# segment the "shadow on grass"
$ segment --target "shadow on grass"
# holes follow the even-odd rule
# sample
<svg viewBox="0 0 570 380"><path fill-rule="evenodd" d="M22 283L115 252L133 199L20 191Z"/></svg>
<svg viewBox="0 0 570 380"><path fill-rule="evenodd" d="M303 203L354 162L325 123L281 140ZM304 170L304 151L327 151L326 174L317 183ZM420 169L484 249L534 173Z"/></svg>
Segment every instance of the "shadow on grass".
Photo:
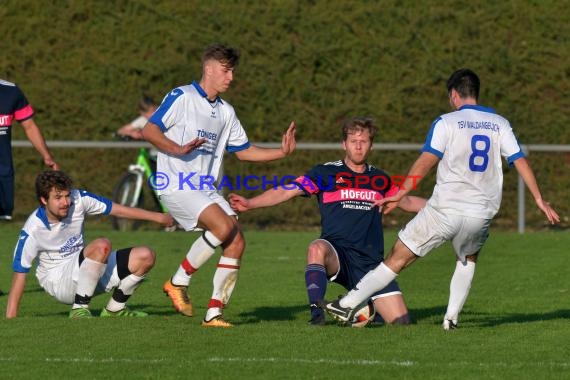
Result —
<svg viewBox="0 0 570 380"><path fill-rule="evenodd" d="M557 310L545 313L514 313L497 316L488 316L479 318L475 318L475 324L482 327L491 327L505 324L526 323L555 320L558 319L570 319L570 309L564 309L562 310Z"/></svg>
<svg viewBox="0 0 570 380"><path fill-rule="evenodd" d="M446 306L436 306L434 307L425 308L419 309L412 309L414 308L409 309L409 312L411 320L411 324L417 324L419 321L427 319L432 319L437 316L437 323L441 323L446 310Z"/></svg>
<svg viewBox="0 0 570 380"><path fill-rule="evenodd" d="M250 324L259 323L263 321L292 321L297 319L297 314L302 312L307 314L307 321L310 317L309 308L307 305L296 305L294 306L272 307L258 307L252 310L243 312L239 314L239 317L244 319L239 323L245 324L249 323Z"/></svg>
<svg viewBox="0 0 570 380"><path fill-rule="evenodd" d="M465 312L461 314L460 324L482 327L491 327L509 324L529 323L561 319L570 319L570 309L562 309L544 313L513 313L500 315L474 311ZM299 313L303 314L308 321L310 315L308 305L279 306L264 306L246 310L238 314L240 319L239 324L256 324L265 321L294 321L299 319ZM425 308L410 309L411 325L432 321L434 325L440 325L447 306L443 305ZM178 315L182 318L186 318L178 313L169 305L143 304L135 304L131 309L148 312L150 316L174 316ZM44 317L58 316L67 317L69 312L67 308L62 311L55 311L37 312L35 316ZM99 316L101 310L93 309L93 316ZM376 322L378 326L382 326L381 319Z"/></svg>
<svg viewBox="0 0 570 380"><path fill-rule="evenodd" d="M543 313L512 313L499 315L495 314L473 311L460 313L460 322L481 327L491 327L505 324L528 323L561 319L570 319L570 309L564 309ZM434 307L419 309L410 309L410 315L412 320L412 324L416 324L420 321L425 320L434 320L433 324L440 324L446 311L446 306L438 306Z"/></svg>

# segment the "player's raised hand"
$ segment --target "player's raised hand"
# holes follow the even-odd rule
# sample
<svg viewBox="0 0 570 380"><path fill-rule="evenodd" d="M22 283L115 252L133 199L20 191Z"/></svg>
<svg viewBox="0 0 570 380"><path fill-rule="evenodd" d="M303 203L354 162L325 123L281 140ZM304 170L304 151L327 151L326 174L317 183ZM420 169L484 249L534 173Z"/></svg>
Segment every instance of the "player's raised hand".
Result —
<svg viewBox="0 0 570 380"><path fill-rule="evenodd" d="M50 157L46 158L44 158L44 163L46 166L51 168L51 169L56 171L59 170L59 165Z"/></svg>
<svg viewBox="0 0 570 380"><path fill-rule="evenodd" d="M182 156L187 154L193 151L202 145L207 141L205 138L196 138L184 145L180 146L178 154Z"/></svg>
<svg viewBox="0 0 570 380"><path fill-rule="evenodd" d="M555 210L550 206L550 204L542 199L537 199L536 203L540 210L544 213L551 224L555 224L560 222L560 220L559 216Z"/></svg>
<svg viewBox="0 0 570 380"><path fill-rule="evenodd" d="M249 210L249 200L242 196L232 193L231 192L228 196L228 200L231 208L235 211L240 212L244 212Z"/></svg>
<svg viewBox="0 0 570 380"><path fill-rule="evenodd" d="M294 121L292 121L285 134L283 135L282 140L282 144L281 149L285 156L290 155L296 148L296 138L295 140L296 125Z"/></svg>
<svg viewBox="0 0 570 380"><path fill-rule="evenodd" d="M398 206L404 194L400 192L399 191L396 195L388 197L378 200L374 201L373 205L379 207L379 211L383 212L385 215L390 213L391 212Z"/></svg>

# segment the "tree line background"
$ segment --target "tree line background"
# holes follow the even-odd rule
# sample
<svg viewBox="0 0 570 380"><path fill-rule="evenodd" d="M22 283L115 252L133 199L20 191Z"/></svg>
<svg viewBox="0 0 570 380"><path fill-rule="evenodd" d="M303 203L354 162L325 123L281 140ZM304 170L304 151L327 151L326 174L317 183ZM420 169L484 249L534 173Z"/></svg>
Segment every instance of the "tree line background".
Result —
<svg viewBox="0 0 570 380"><path fill-rule="evenodd" d="M570 1L457 2L453 1L267 1L152 1L148 0L64 1L3 0L0 9L0 78L17 83L23 89L36 112L36 119L47 140L112 140L114 131L137 115L136 103L144 92L159 101L171 89L201 77L200 55L204 47L213 42L223 42L238 47L243 55L232 86L222 97L234 106L252 142L277 142L292 119L298 123L298 142L340 142L340 123L355 115L373 116L381 130L376 143L422 143L433 119L449 110L445 82L453 70L467 66L478 73L482 81L480 101L508 118L522 144L570 144L570 48ZM54 156L79 187L110 197L116 182L136 156L136 149L52 149ZM570 154L532 153L531 158L545 197L553 202L564 218L563 227L568 225ZM250 228L306 229L319 226L318 211L315 200L295 199L288 204L243 215L240 220ZM242 163L229 154L224 163L227 176L246 175L300 175L315 164L343 157L339 146L338 151L300 151L285 160L261 165ZM16 180L16 220L23 220L36 205L33 187L35 175L44 168L34 149L15 148ZM516 228L516 172L506 168L503 207L493 224L504 229ZM418 152L379 152L373 152L370 162L392 174L405 174ZM528 197L526 215L528 227L540 230L547 225ZM400 227L411 215L397 212L384 220L388 226ZM419 195L429 196L434 182L433 175L420 185ZM19 125L15 122L13 139L26 139ZM239 191L252 196L256 192Z"/></svg>

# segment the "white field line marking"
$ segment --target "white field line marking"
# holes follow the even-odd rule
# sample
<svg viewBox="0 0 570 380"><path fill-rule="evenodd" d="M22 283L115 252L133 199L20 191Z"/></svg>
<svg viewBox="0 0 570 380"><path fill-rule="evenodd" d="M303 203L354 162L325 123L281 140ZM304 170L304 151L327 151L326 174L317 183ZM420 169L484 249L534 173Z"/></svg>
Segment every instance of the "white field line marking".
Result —
<svg viewBox="0 0 570 380"><path fill-rule="evenodd" d="M278 358L274 357L262 358L217 357L212 357L207 361L221 363L225 362L260 363L288 363L311 364L319 363L333 365L343 365L378 366L398 366L405 367L418 366L429 367L434 366L441 367L442 363L422 363L415 361L408 360L398 361L394 360L390 361L372 360L349 360L317 359L313 360L298 358ZM451 361L445 364L450 367L471 367L476 366L486 368L533 367L570 368L569 362L510 362L494 362L476 363L463 361L459 362Z"/></svg>
<svg viewBox="0 0 570 380"><path fill-rule="evenodd" d="M47 358L40 359L40 361L47 362L75 363L142 363L157 363L164 362L164 359L156 359L146 360L140 359L118 358L86 358L88 357L80 358L60 358L53 357ZM0 357L0 362L24 362L37 361L37 359L29 358L5 357Z"/></svg>
<svg viewBox="0 0 570 380"><path fill-rule="evenodd" d="M262 358L217 357L213 357L206 360L209 362L224 363L238 362L247 363L284 363L315 364L319 363L333 365L386 366L394 366L405 367L418 366L429 367L434 366L441 367L443 363L422 363L414 361L405 360L401 361L361 360L307 359L297 358L278 358L274 357ZM501 362L494 362L476 363L463 361L459 362L451 361L445 364L449 367L471 367L476 366L484 368L535 367L565 368L570 368L569 362ZM172 361L179 361L166 358L160 359L150 359L110 358L67 358L47 357L39 360L44 362L65 363L168 363ZM39 361L35 358L0 357L0 362L28 362Z"/></svg>
<svg viewBox="0 0 570 380"><path fill-rule="evenodd" d="M411 361L395 361L363 360L344 360L322 359L312 359L290 358L232 358L214 357L209 359L210 362L261 362L265 363L269 362L278 363L292 363L315 364L351 365L361 365L363 366L376 365L412 366L418 363Z"/></svg>

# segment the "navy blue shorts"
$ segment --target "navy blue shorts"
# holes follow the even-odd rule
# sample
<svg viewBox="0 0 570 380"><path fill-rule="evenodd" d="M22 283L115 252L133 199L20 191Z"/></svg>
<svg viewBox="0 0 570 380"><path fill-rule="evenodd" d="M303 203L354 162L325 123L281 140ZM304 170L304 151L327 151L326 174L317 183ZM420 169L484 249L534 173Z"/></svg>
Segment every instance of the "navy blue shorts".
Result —
<svg viewBox="0 0 570 380"><path fill-rule="evenodd" d="M358 282L370 271L376 268L382 261L380 258L374 260L368 256L363 256L361 252L349 248L338 246L332 242L328 242L333 246L337 253L340 265L340 270L336 277L328 278L333 282L340 284L348 290L350 290L355 287ZM379 295L389 294L387 293L397 292L402 293L396 281L394 280L387 286L378 292L373 294L372 297Z"/></svg>

